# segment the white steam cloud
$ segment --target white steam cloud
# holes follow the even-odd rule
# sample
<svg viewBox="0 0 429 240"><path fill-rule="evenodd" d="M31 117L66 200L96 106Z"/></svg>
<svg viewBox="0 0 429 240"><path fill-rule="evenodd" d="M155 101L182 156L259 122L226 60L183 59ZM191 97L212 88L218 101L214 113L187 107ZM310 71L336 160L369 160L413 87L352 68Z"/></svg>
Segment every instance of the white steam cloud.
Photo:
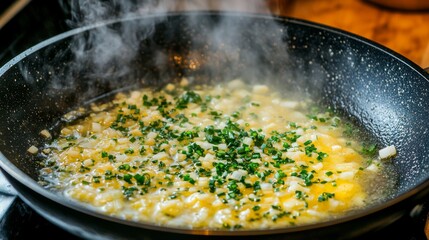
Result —
<svg viewBox="0 0 429 240"><path fill-rule="evenodd" d="M235 77L240 77L248 81L264 81L271 78L271 82L287 86L285 79L296 78L297 71L288 71L292 68L289 64L287 26L269 18L260 17L259 21L253 21L251 17L242 17L249 13L270 13L270 1L260 0L233 0L221 1L199 0L139 0L124 1L120 0L101 1L97 0L77 0L64 7L69 8L71 17L67 22L73 28L95 25L93 29L82 34L77 34L69 46L73 57L57 81L53 81L51 89L75 89L76 79L88 79L88 83L80 93L85 100L99 94L151 79L155 81L171 81L171 78L192 75L190 79L199 77L229 80ZM227 18L220 14L211 22L197 13L203 11L220 11L227 12ZM182 17L170 17L176 12L184 12ZM103 24L107 22L118 22L114 24ZM230 17L235 14L239 17Z"/></svg>
<svg viewBox="0 0 429 240"><path fill-rule="evenodd" d="M76 57L75 66L76 69L81 69L87 67L89 63L93 68L90 73L102 78L113 78L125 76L129 73L130 61L134 60L139 49L139 45L143 40L151 37L156 24L166 19L160 16L169 12L184 11L207 10L241 11L246 12L269 12L266 1L260 0L237 0L221 1L199 0L182 0L176 1L170 0L160 1L154 0L144 1L132 1L112 0L108 1L90 0L80 0L78 1L71 1L71 18L67 23L72 27L81 27L119 19L129 19L147 16L150 14L157 14L157 18L147 18L144 22L140 21L129 21L117 28L109 27L99 27L89 32L89 36L79 37L75 39L72 45L72 50ZM210 38L216 42L221 42L232 35L228 34L241 30L236 27L231 25L225 25L219 24L210 34Z"/></svg>

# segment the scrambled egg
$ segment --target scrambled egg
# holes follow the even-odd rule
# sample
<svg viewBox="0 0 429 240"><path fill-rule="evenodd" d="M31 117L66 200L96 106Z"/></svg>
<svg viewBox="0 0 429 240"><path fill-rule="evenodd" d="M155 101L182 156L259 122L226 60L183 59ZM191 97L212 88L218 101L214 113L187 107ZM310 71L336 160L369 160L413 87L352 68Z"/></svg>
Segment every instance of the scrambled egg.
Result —
<svg viewBox="0 0 429 240"><path fill-rule="evenodd" d="M327 220L366 205L367 194L360 178L365 174L379 170L373 163L368 170L367 159L356 150L360 143L344 136L345 129L341 118L328 111L314 112L311 102L286 99L279 93L265 85L248 86L238 79L223 85L189 87L185 81L177 85L169 84L159 91L147 88L127 93L119 93L112 102L92 106L92 113L84 119L64 127L59 137L45 146L43 152L46 156L41 174L41 182L47 187L62 191L67 197L89 205L98 211L123 219L184 228L232 229L266 229L312 223Z"/></svg>

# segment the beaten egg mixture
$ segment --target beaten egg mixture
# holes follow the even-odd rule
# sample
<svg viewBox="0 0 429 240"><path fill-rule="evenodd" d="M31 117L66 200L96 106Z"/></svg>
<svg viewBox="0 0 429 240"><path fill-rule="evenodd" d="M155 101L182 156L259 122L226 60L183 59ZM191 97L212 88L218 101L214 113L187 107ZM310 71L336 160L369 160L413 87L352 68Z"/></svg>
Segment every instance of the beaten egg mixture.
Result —
<svg viewBox="0 0 429 240"><path fill-rule="evenodd" d="M48 187L63 191L67 197L89 205L98 211L127 220L147 222L159 225L189 228L228 229L264 229L312 223L343 215L347 211L361 208L368 204L368 194L360 178L380 170L377 163L368 164L368 160L356 150L359 143L344 136L345 129L341 119L330 112L311 113L311 102L288 100L265 85L248 86L238 79L223 85L188 87L186 79L179 84L169 84L157 91L149 88L127 93L119 93L111 103L93 105L90 115L63 128L59 137L44 147L43 152L46 157L41 174L41 183Z"/></svg>

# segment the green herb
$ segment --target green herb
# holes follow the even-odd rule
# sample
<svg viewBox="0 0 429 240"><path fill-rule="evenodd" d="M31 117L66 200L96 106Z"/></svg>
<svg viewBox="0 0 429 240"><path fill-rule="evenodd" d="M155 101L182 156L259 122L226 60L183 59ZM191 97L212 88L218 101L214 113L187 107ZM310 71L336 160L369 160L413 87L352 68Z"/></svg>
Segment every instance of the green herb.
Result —
<svg viewBox="0 0 429 240"><path fill-rule="evenodd" d="M69 135L64 138L68 141L76 140L77 138L77 137L73 135Z"/></svg>
<svg viewBox="0 0 429 240"><path fill-rule="evenodd" d="M317 151L317 148L313 145L315 144L307 144L305 147L305 154L310 157L311 155L312 157L312 153Z"/></svg>
<svg viewBox="0 0 429 240"><path fill-rule="evenodd" d="M176 108L178 109L182 109L187 108L187 104L192 103L201 103L202 101L201 96L198 94L192 91L187 91L189 92L185 92L176 102Z"/></svg>
<svg viewBox="0 0 429 240"><path fill-rule="evenodd" d="M183 180L186 181L187 181L192 184L195 184L196 181L192 178L191 178L189 174L185 174L183 177Z"/></svg>
<svg viewBox="0 0 429 240"><path fill-rule="evenodd" d="M140 174L136 174L133 176L137 183L137 185L144 185L149 186L151 181L150 176L148 173L145 173L141 175Z"/></svg>
<svg viewBox="0 0 429 240"><path fill-rule="evenodd" d="M254 106L259 107L261 105L258 103L252 102L251 105Z"/></svg>
<svg viewBox="0 0 429 240"><path fill-rule="evenodd" d="M100 178L102 177L98 176L93 176L93 182L96 183L100 183Z"/></svg>
<svg viewBox="0 0 429 240"><path fill-rule="evenodd" d="M302 179L304 180L305 186L310 186L312 185L312 181L311 181L314 177L313 173L312 172L308 172L308 171L304 169L302 170L301 171L298 176Z"/></svg>
<svg viewBox="0 0 429 240"><path fill-rule="evenodd" d="M319 194L318 201L319 202L327 201L330 197L331 198L335 197L335 193L333 193L323 192L320 196Z"/></svg>
<svg viewBox="0 0 429 240"><path fill-rule="evenodd" d="M256 205L252 207L253 212L254 211L256 211L260 210L260 206Z"/></svg>
<svg viewBox="0 0 429 240"><path fill-rule="evenodd" d="M316 153L318 154L317 159L319 161L324 161L322 160L328 156L328 154L327 153L321 152Z"/></svg>
<svg viewBox="0 0 429 240"><path fill-rule="evenodd" d="M130 165L128 164L123 164L119 166L118 169L121 170L129 171L130 169Z"/></svg>
<svg viewBox="0 0 429 240"><path fill-rule="evenodd" d="M356 128L356 127L349 123L345 123L347 124L344 124L344 128L345 130L343 131L343 135L346 137L352 137L358 135L360 133L359 129Z"/></svg>
<svg viewBox="0 0 429 240"><path fill-rule="evenodd" d="M135 187L128 187L122 186L122 190L124 195L125 195L126 198L129 198L133 196L136 191L137 191L139 190Z"/></svg>
<svg viewBox="0 0 429 240"><path fill-rule="evenodd" d="M131 178L132 180L133 176L134 175L129 174L125 174L123 177L123 180L127 182L128 183L132 184Z"/></svg>
<svg viewBox="0 0 429 240"><path fill-rule="evenodd" d="M272 205L271 207L276 210L281 210L281 207L278 205Z"/></svg>
<svg viewBox="0 0 429 240"><path fill-rule="evenodd" d="M304 199L304 193L302 191L296 190L295 193L295 197L298 199Z"/></svg>
<svg viewBox="0 0 429 240"><path fill-rule="evenodd" d="M133 110L137 109L137 106L135 105L128 105L128 109Z"/></svg>
<svg viewBox="0 0 429 240"><path fill-rule="evenodd" d="M128 154L133 154L134 153L134 149L130 148L124 151L126 152L123 153Z"/></svg>
<svg viewBox="0 0 429 240"><path fill-rule="evenodd" d="M369 156L374 156L377 152L377 144L371 143L367 144L369 143L364 143L362 146L362 151L361 149L362 154Z"/></svg>

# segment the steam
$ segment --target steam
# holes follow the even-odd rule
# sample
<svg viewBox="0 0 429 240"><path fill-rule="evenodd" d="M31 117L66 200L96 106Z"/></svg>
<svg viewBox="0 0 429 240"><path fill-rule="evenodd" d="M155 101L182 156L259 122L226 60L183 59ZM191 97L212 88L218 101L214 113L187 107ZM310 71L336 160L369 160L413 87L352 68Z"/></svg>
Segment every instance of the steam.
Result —
<svg viewBox="0 0 429 240"><path fill-rule="evenodd" d="M72 50L76 58L74 69L82 70L91 64L92 68L90 74L102 78L120 78L130 73L130 62L135 59L139 49L139 45L144 39L151 38L156 24L165 20L165 17L160 17L168 12L181 11L208 10L222 10L235 11L240 10L250 12L267 12L268 8L265 1L261 0L241 1L210 1L206 0L176 1L129 1L113 0L109 1L87 0L80 0L78 1L72 1L70 6L71 12L71 18L67 23L72 27L81 27L119 19L130 19L151 14L156 14L157 18L148 18L143 21L129 21L118 28L108 27L99 27L89 32L89 36L81 37L75 39L72 45ZM232 25L220 24L211 32L207 36L210 40L214 40L214 44L221 44L226 38L230 38L231 34L241 30ZM194 19L195 23L192 24L197 24L198 19Z"/></svg>
<svg viewBox="0 0 429 240"><path fill-rule="evenodd" d="M93 69L88 73L104 79L107 78L119 78L129 73L129 63L137 54L140 41L150 37L153 31L155 22L147 21L144 26L139 25L131 21L127 24L122 24L119 28L107 27L98 27L93 30L88 32L89 36L79 36L74 39L71 47L75 57L75 69L83 69L90 64ZM103 1L91 0L89 1L82 0L78 1L72 1L71 10L71 20L67 21L71 27L81 27L111 21L118 19L130 19L142 14L146 10L152 10L153 4L142 4L140 7L131 1Z"/></svg>
<svg viewBox="0 0 429 240"><path fill-rule="evenodd" d="M76 92L76 79L87 81L84 89L78 89L82 99L87 99L99 95L105 90L112 90L144 81L171 81L171 77L189 76L192 81L199 78L208 78L228 80L239 77L250 82L256 81L263 82L268 79L275 79L284 86L294 79L297 71L288 71L294 68L290 63L285 26L267 18L263 24L259 24L254 21L235 21L231 17L221 18L222 14L212 23L199 24L202 18L196 14L189 14L184 18L173 19L177 21L186 21L182 26L190 26L187 34L193 35L191 40L183 40L182 32L166 26L165 31L169 31L168 39L170 45L178 44L180 49L158 45L160 40L151 41L157 37L157 28L164 23L169 27L172 20L168 17L170 12L185 11L218 10L230 12L269 13L270 7L265 0L230 0L226 1L192 0L187 1L159 0L124 1L120 0L101 1L97 0L76 0L64 5L71 17L67 22L71 28L97 26L84 34L77 34L69 46L73 58L62 70L61 74L51 76L53 80L50 88L51 92L68 90ZM175 68L180 68L184 71L170 71ZM60 58L66 54L58 53ZM179 50L183 47L190 50ZM157 68L156 73L151 70ZM114 24L105 24L107 21ZM51 73L56 69L50 69Z"/></svg>

